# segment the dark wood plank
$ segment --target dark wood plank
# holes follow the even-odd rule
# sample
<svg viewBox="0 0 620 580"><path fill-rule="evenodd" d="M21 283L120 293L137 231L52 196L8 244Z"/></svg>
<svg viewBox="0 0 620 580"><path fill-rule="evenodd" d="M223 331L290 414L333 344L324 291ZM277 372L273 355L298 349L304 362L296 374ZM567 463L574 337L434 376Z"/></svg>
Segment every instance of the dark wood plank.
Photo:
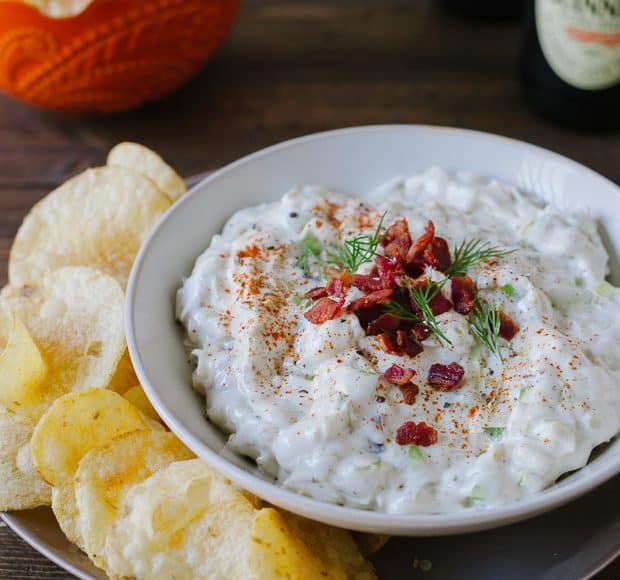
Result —
<svg viewBox="0 0 620 580"><path fill-rule="evenodd" d="M119 140L137 140L156 149L186 176L219 166L263 146L306 133L359 124L382 123L420 123L459 126L499 133L547 147L574 158L620 183L620 138L617 134L591 135L551 126L529 111L522 101L515 73L519 40L518 25L468 22L443 13L434 0L295 0L245 0L234 33L213 62L191 83L171 97L138 111L105 118L59 115L34 109L0 96L0 286L6 282L6 266L11 240L26 211L49 190L86 167L102 163L109 148ZM70 578L4 527L0 527L0 578ZM620 560L603 572L598 578L620 580Z"/></svg>

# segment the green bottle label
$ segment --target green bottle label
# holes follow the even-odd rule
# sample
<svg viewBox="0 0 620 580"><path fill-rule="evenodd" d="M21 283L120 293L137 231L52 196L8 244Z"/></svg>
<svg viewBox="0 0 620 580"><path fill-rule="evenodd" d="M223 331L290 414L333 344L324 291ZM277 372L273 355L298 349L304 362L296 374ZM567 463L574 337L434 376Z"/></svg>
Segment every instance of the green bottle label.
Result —
<svg viewBox="0 0 620 580"><path fill-rule="evenodd" d="M535 0L536 25L540 44L544 55L550 67L563 81L577 88L587 90L598 90L608 88L620 82L620 0Z"/></svg>

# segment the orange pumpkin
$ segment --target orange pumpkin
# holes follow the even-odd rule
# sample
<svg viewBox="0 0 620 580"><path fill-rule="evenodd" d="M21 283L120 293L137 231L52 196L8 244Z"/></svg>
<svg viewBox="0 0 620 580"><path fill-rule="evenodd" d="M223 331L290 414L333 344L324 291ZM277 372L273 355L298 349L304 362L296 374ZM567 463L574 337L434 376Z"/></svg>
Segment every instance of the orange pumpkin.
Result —
<svg viewBox="0 0 620 580"><path fill-rule="evenodd" d="M234 20L240 0L95 0L79 15L55 20L44 15L35 8L18 1L0 0L0 90L27 102L50 109L77 112L112 112L130 109L170 93L199 71L228 33Z"/></svg>

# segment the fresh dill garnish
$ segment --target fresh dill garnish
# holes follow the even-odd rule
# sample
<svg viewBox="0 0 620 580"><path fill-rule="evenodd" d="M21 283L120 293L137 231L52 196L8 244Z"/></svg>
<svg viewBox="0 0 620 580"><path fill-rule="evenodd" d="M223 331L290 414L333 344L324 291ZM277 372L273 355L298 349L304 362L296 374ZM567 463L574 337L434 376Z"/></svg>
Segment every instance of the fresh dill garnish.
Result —
<svg viewBox="0 0 620 580"><path fill-rule="evenodd" d="M471 267L480 262L486 260L493 258L501 258L515 251L514 249L504 249L492 246L489 242L484 242L478 239L464 240L460 245L453 248L453 262L446 272L446 276L463 276L469 271Z"/></svg>
<svg viewBox="0 0 620 580"><path fill-rule="evenodd" d="M441 330L438 322L432 310L430 303L441 291L441 290L449 278L445 278L441 282L437 283L429 282L426 286L416 287L407 284L407 287L411 298L420 310L422 314L422 320L431 331L434 334L442 341L451 345L451 342Z"/></svg>
<svg viewBox="0 0 620 580"><path fill-rule="evenodd" d="M370 261L377 255L377 249L385 237L381 232L386 213L384 213L381 218L373 235L368 234L364 234L356 236L343 242L342 246L335 248L329 252L329 261L348 270L354 274L361 265Z"/></svg>
<svg viewBox="0 0 620 580"><path fill-rule="evenodd" d="M306 276L311 276L312 272L311 268L316 265L320 266L322 263L321 254L322 250L319 239L313 233L307 232L302 240L302 253L297 257L296 266L302 270Z"/></svg>
<svg viewBox="0 0 620 580"><path fill-rule="evenodd" d="M469 323L470 329L478 341L483 344L501 361L501 355L498 340L501 322L500 313L496 308L490 306L489 304L476 301Z"/></svg>
<svg viewBox="0 0 620 580"><path fill-rule="evenodd" d="M403 321L415 323L423 322L422 318L411 311L406 306L395 300L390 300L384 304L385 313L393 317Z"/></svg>

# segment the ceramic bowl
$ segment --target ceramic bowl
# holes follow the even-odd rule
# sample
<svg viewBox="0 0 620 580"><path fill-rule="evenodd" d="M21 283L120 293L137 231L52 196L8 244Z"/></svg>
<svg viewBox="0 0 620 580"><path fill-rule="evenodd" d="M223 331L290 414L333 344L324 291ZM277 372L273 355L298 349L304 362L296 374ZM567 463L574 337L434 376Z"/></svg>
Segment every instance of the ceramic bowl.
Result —
<svg viewBox="0 0 620 580"><path fill-rule="evenodd" d="M63 18L51 18L19 0L0 0L0 90L28 103L59 111L108 113L130 109L170 93L199 71L224 39L232 25L240 0L93 0L79 15Z"/></svg>
<svg viewBox="0 0 620 580"><path fill-rule="evenodd" d="M311 499L288 491L263 478L251 461L236 456L225 449L226 436L205 418L203 399L191 389L191 373L183 343L184 331L175 321L175 293L199 256L234 211L266 201L275 201L292 186L311 183L321 184L348 192L365 193L394 175L407 175L437 165L450 170L468 170L505 181L565 208L586 207L599 221L610 254L611 280L617 284L620 278L620 189L610 181L578 163L538 147L497 136L464 130L418 126L377 126L341 130L309 136L279 144L246 157L209 176L170 209L144 245L134 265L128 288L126 315L127 338L132 361L148 397L170 428L200 457L242 487L276 505L318 521L362 531L407 535L438 535L468 532L511 523L549 510L576 498L620 472L620 439L616 438L582 469L566 477L552 487L528 498L496 509L472 509L453 514L429 515L395 515L338 506Z"/></svg>

